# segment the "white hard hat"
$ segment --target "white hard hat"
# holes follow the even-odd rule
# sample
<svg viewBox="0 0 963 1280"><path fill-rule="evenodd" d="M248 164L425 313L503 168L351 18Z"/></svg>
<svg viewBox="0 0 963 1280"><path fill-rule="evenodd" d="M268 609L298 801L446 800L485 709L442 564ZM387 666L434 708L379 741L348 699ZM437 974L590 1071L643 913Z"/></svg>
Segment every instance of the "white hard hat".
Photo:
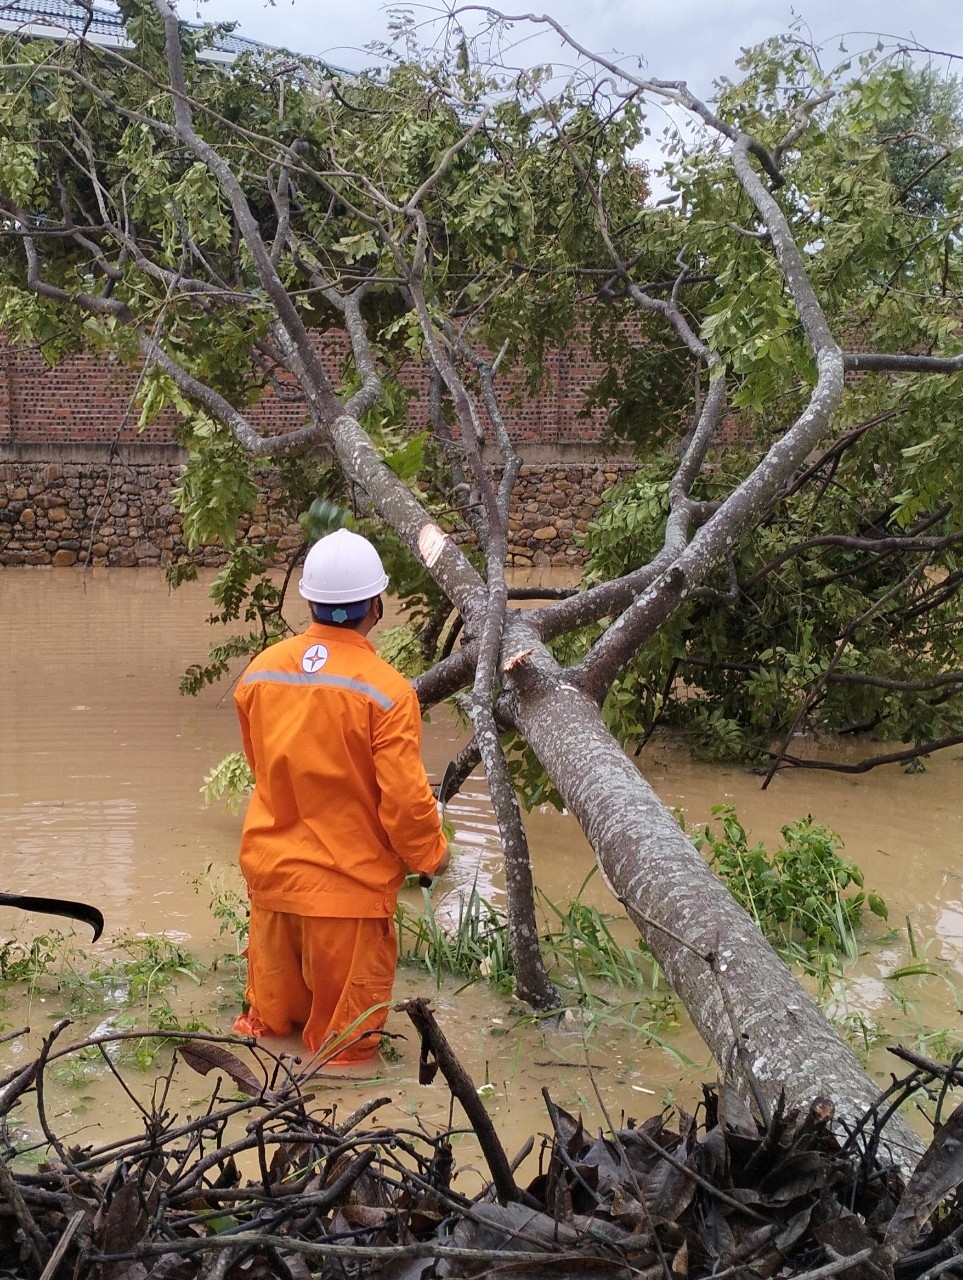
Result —
<svg viewBox="0 0 963 1280"><path fill-rule="evenodd" d="M388 586L388 578L376 549L367 539L346 529L339 529L316 542L307 553L299 590L302 597L315 603L342 604L368 600L380 594Z"/></svg>

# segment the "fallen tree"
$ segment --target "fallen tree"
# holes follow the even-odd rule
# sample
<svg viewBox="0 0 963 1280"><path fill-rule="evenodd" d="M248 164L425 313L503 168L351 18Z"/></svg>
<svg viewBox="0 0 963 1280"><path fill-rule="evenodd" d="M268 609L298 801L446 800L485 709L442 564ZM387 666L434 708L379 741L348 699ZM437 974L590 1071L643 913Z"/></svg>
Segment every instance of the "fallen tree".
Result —
<svg viewBox="0 0 963 1280"><path fill-rule="evenodd" d="M844 127L824 113L836 88L792 45L760 55L754 90L717 114L678 83L644 79L606 61L553 97L542 73L504 78L478 69L468 54L457 64L400 62L384 77L338 80L306 63L248 60L228 70L203 63L204 37L185 31L166 0L128 6L129 52L25 39L5 40L0 68L8 95L4 166L0 324L18 342L39 341L51 359L80 345L139 362L142 420L175 406L190 457L179 498L195 537L230 537L254 499L250 465L274 459L298 496L319 488L383 523L400 547L391 566L426 608L418 691L424 707L457 696L475 734L461 764L483 763L505 850L509 927L519 995L543 1011L559 1003L539 953L530 867L512 765L540 766L586 832L608 883L641 931L715 1057L765 1118L823 1092L853 1124L875 1102L875 1085L696 851L607 727L601 709L611 688L692 602L733 596L732 551L763 520L817 451L842 433L846 368L905 369L907 356L846 354L817 292L821 235L839 258L828 225L798 217L807 195L788 177L812 130ZM539 351L575 321L586 293L598 304L615 294L649 322L657 318L690 360L691 410L666 481L659 543L613 578L526 612L510 609L506 575L512 489L520 466L499 393L499 371L514 359L537 381ZM684 188L690 211L649 210L632 149L642 135L642 103L653 98L688 112L704 134L702 158ZM761 364L771 387L785 353L793 372L741 474L712 499L700 493L731 408L754 390L751 352L774 346ZM431 369L430 435L405 433L392 376L402 353L414 353ZM260 433L247 410L268 385L300 405L301 425L287 432ZM265 563L248 547L219 587L226 615L243 607L245 585ZM351 355L336 376L319 355L317 332L328 327L347 333ZM914 355L910 368L932 378L957 374L963 356ZM921 1152L919 1138L894 1113L887 1134L908 1164ZM278 628L277 598L262 584L252 613ZM716 288L715 303L694 310L685 299L691 283ZM700 192L720 190L731 200L698 217ZM459 647L446 645L448 608L459 614ZM750 277L760 285L743 317L739 303ZM886 66L866 85L888 85Z"/></svg>

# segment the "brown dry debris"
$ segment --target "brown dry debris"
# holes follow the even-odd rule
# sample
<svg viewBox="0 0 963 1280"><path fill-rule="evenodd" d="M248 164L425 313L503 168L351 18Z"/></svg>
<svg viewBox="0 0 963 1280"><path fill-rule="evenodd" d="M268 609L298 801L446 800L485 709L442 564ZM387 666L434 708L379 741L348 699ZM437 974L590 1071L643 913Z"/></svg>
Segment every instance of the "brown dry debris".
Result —
<svg viewBox="0 0 963 1280"><path fill-rule="evenodd" d="M219 1080L203 1116L184 1121L164 1109L172 1067L138 1136L99 1148L66 1147L49 1128L42 1087L48 1061L85 1047L54 1051L55 1029L37 1062L0 1081L0 1118L31 1089L52 1157L34 1172L15 1171L0 1157L0 1277L33 1280L305 1280L313 1276L404 1280L501 1274L520 1277L674 1280L738 1277L870 1280L929 1280L963 1270L963 1212L955 1191L963 1178L963 1105L936 1129L931 1146L907 1185L885 1155L880 1131L892 1109L924 1090L942 1107L950 1087L963 1083L963 1072L898 1051L913 1066L851 1134L840 1134L831 1102L819 1098L805 1115L781 1107L762 1125L726 1087L708 1088L695 1116L676 1110L596 1136L545 1096L552 1137L544 1141L539 1175L525 1188L514 1182L521 1156L509 1163L476 1091L423 1000L402 1005L421 1036L422 1078L440 1074L476 1133L492 1178L486 1190L471 1199L456 1190L450 1132L367 1127L388 1098L374 1099L345 1120L312 1109L312 1096L284 1060L264 1054L264 1082L217 1038L193 1037L180 1045L174 1058ZM242 1179L238 1166L257 1162L258 1177Z"/></svg>

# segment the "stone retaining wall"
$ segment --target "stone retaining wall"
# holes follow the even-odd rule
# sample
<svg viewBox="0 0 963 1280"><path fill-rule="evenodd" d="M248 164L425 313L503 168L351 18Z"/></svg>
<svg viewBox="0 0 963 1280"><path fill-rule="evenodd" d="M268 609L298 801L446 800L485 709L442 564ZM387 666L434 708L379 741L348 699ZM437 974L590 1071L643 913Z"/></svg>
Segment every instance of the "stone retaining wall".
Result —
<svg viewBox="0 0 963 1280"><path fill-rule="evenodd" d="M183 540L182 517L170 501L185 455L174 446L140 444L114 451L95 445L70 445L58 450L39 445L0 446L0 566L106 565L116 567L162 565L189 555ZM583 446L543 447L530 450L521 470L510 526L510 561L519 566L578 565L581 553L572 541L573 533L582 532L600 507L604 490L633 468L627 457L599 461ZM272 512L270 471L265 471L261 499L249 532L255 537L276 540L282 553L300 545L300 530L277 519ZM202 565L218 565L225 558L219 547L202 547L189 554Z"/></svg>

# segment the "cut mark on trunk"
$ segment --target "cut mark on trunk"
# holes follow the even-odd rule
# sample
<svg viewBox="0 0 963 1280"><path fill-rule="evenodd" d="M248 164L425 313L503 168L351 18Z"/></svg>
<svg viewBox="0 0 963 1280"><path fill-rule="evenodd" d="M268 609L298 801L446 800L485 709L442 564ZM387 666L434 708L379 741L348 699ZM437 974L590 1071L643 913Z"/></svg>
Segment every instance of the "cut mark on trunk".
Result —
<svg viewBox="0 0 963 1280"><path fill-rule="evenodd" d="M447 542L447 536L437 525L430 523L421 527L418 536L418 549L427 568L431 569L439 559Z"/></svg>

